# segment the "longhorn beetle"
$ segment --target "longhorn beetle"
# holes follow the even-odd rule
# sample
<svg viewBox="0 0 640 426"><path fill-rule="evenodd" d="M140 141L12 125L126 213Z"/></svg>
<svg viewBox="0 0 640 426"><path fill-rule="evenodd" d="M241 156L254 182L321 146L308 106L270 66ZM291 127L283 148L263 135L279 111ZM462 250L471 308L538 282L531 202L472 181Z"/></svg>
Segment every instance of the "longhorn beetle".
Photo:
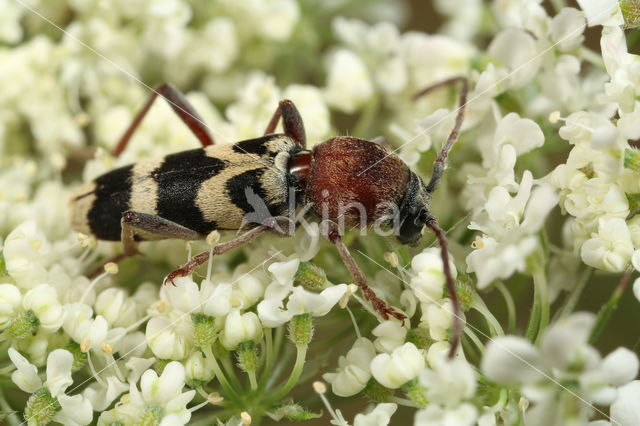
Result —
<svg viewBox="0 0 640 426"><path fill-rule="evenodd" d="M402 321L406 317L380 299L367 284L365 277L344 243L337 222L343 216L349 226L360 223L362 210L341 211L342 206L356 202L363 206L368 226L390 213L380 205L396 205L399 210L398 240L404 244L417 245L425 226L432 230L439 242L447 285L455 309L450 357L455 351L461 334L460 307L449 265L446 236L429 209L431 197L443 174L447 156L456 140L462 123L468 88L467 79L456 76L429 87L416 94L416 99L439 87L459 82L462 86L455 125L434 162L432 175L427 185L400 159L374 142L347 136L333 137L308 150L303 122L294 104L287 99L280 102L262 137L230 144L216 145L199 116L181 93L168 84L158 85L122 136L113 154L120 154L158 95L162 96L201 142L202 148L184 151L112 170L79 188L71 198L71 224L74 229L102 240L123 241L124 252L112 261L137 254L137 242L172 238L186 240L204 239L213 230L240 230L253 210L249 198L251 194L260 196L269 213L249 224L249 230L232 240L215 245L210 252L216 255L239 247L268 230L289 237L296 231L289 218L302 203L310 207L311 212L328 219L323 236L336 246L340 256L366 298L385 320L392 316ZM165 282L191 274L195 268L209 259L210 250L196 256L166 277ZM284 134L273 133L281 117Z"/></svg>

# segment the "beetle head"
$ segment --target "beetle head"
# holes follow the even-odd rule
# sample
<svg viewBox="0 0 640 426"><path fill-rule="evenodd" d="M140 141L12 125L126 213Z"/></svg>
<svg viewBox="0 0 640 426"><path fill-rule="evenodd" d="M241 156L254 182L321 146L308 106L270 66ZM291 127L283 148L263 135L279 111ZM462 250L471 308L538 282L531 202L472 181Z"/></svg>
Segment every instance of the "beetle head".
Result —
<svg viewBox="0 0 640 426"><path fill-rule="evenodd" d="M417 245L422 236L422 232L425 225L431 216L429 209L430 196L421 178L411 171L410 176L402 202L400 206L400 225L398 231L397 237L400 243L413 246Z"/></svg>

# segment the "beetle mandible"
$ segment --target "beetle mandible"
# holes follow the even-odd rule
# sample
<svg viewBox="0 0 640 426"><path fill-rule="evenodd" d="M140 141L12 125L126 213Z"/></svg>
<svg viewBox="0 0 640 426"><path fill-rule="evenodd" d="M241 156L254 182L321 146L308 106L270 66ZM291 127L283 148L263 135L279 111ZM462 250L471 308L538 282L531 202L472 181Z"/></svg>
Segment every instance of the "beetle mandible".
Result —
<svg viewBox="0 0 640 426"><path fill-rule="evenodd" d="M336 136L307 149L303 122L294 104L287 99L280 102L262 137L230 144L216 145L196 111L178 90L167 84L157 86L123 135L113 153L116 157L121 153L158 95L163 96L202 144L202 148L184 151L113 170L80 187L71 198L71 224L73 229L101 240L123 241L124 252L112 261L137 254L137 242L172 238L187 240L203 239L214 230L238 230L247 224L250 229L232 240L215 245L210 252L216 255L239 247L268 230L289 237L296 229L290 218L303 203L314 213L326 219L323 236L336 246L340 256L365 297L385 320L392 316L404 322L405 316L380 299L367 284L365 277L344 243L337 221L344 218L347 225L354 226L364 219L369 226L390 213L383 206L398 206L399 222L397 237L402 244L416 245L425 226L431 229L439 241L447 285L454 308L454 317L450 356L455 352L461 333L460 308L449 266L446 235L429 209L431 197L443 174L447 156L456 140L462 123L468 88L467 78L454 77L431 86L416 94L414 100L442 86L460 82L462 86L454 127L434 162L432 176L426 185L402 160L374 142L348 136ZM209 259L210 251L205 251L168 275L164 282L191 274L196 267ZM246 224L248 215L254 213L250 195L260 197L268 212ZM365 210L359 209L342 210L351 203L358 203ZM284 134L273 133L282 118Z"/></svg>

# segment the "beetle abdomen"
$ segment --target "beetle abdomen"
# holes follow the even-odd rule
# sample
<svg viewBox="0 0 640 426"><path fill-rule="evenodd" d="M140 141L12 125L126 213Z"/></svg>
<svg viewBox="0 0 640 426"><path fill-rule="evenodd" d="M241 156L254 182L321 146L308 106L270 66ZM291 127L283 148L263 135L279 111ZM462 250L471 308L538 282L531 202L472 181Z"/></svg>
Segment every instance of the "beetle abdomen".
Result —
<svg viewBox="0 0 640 426"><path fill-rule="evenodd" d="M215 229L239 229L249 213L254 212L261 202L269 213L274 216L284 214L287 210L290 179L287 168L289 156L300 149L294 140L282 135L269 135L261 138L239 142L235 144L219 145L175 153L159 159L145 161L110 171L78 189L72 198L72 227L77 231L93 235L101 240L121 240L121 214L127 210L159 216L193 230L204 236Z"/></svg>

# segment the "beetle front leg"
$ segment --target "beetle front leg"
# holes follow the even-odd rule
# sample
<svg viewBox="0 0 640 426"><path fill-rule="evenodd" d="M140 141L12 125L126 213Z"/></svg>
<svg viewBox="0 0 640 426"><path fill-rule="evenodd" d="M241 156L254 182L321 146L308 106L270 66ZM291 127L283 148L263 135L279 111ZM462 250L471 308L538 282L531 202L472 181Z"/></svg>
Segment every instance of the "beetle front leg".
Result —
<svg viewBox="0 0 640 426"><path fill-rule="evenodd" d="M154 88L143 108L137 113L133 121L122 136L113 152L113 156L119 156L125 148L128 142L144 117L147 113L158 95L162 96L169 104L175 112L199 140L203 146L213 145L214 141L203 121L192 106L181 92L169 84L165 83Z"/></svg>
<svg viewBox="0 0 640 426"><path fill-rule="evenodd" d="M171 282L175 287L174 279L180 277L191 275L196 268L206 262L212 256L219 255L240 247L248 243L266 231L271 231L283 236L293 236L295 229L290 219L282 216L268 218L263 224L246 232L238 237L232 240L214 245L211 249L194 256L190 261L173 271L165 278L164 283Z"/></svg>
<svg viewBox="0 0 640 426"><path fill-rule="evenodd" d="M353 278L356 285L361 289L366 300L370 302L376 311L386 320L391 316L399 320L404 324L406 317L404 314L400 313L395 310L383 300L378 297L372 288L368 286L364 274L347 248L343 241L337 225L333 222L328 222L329 226L326 238L335 245L342 259Z"/></svg>
<svg viewBox="0 0 640 426"><path fill-rule="evenodd" d="M282 100L273 115L265 131L265 135L274 133L280 118L282 117L283 123L284 133L297 141L300 146L304 149L306 148L306 135L303 122L299 112L293 102L289 100Z"/></svg>

